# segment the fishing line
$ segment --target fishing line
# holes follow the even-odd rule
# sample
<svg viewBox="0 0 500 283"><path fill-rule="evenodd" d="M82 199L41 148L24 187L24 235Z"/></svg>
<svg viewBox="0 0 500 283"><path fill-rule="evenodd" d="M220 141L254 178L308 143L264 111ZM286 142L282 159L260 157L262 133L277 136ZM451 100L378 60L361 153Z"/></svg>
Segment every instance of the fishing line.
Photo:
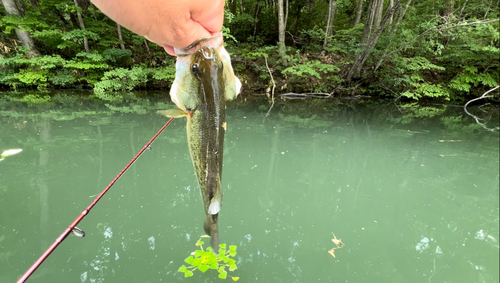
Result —
<svg viewBox="0 0 500 283"><path fill-rule="evenodd" d="M76 226L90 211L93 207L113 185L128 169L142 154L146 149L151 149L151 144L171 122L175 118L171 118L153 137L122 170L98 196L72 223L56 240L45 252L26 272L17 282L18 283L25 282L31 275L44 261L71 232L78 237L85 237L85 232L81 229Z"/></svg>

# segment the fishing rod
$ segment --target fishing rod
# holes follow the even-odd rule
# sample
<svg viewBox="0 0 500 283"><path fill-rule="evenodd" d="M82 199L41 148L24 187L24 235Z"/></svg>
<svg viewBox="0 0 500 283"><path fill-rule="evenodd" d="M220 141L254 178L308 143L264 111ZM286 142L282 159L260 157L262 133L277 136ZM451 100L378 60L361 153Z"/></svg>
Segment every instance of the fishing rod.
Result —
<svg viewBox="0 0 500 283"><path fill-rule="evenodd" d="M21 283L26 281L31 275L44 261L72 231L76 236L80 237L84 237L85 233L81 229L76 226L90 211L93 207L111 187L128 169L142 154L146 149L151 149L150 145L161 133L171 122L175 118L171 118L156 134L122 170L99 195L71 224L56 240L46 251L25 273L16 283Z"/></svg>

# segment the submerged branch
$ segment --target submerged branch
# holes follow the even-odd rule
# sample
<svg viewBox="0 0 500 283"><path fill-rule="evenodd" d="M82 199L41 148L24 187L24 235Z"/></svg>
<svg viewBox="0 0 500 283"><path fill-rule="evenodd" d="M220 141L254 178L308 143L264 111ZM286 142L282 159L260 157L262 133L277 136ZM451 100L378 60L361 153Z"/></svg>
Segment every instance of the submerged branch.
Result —
<svg viewBox="0 0 500 283"><path fill-rule="evenodd" d="M264 56L266 67L270 75L272 82L273 85L271 93L272 97L272 103L265 117L268 117L274 105L274 92L276 85L271 71L268 65L267 58L268 57Z"/></svg>
<svg viewBox="0 0 500 283"><path fill-rule="evenodd" d="M478 100L491 97L486 95L491 92L496 90L496 89L500 88L500 86L496 86L496 87L484 93L484 94L477 98L471 100L467 102L464 106L464 111L470 116L474 118L477 124L481 125L484 129L489 131L494 132L498 131L498 127L493 129L486 127L487 126L480 122L481 119L478 117L472 114L467 110L467 106L471 103Z"/></svg>

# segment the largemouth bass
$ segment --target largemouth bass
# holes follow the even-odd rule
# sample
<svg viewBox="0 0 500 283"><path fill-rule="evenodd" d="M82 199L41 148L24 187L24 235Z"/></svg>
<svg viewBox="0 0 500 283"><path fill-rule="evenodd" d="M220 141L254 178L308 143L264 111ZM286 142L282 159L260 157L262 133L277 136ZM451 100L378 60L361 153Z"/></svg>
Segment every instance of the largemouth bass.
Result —
<svg viewBox="0 0 500 283"><path fill-rule="evenodd" d="M212 37L199 40L183 50L177 50L176 75L170 94L172 100L180 109L173 110L159 111L163 115L170 117L187 117L187 132L188 146L203 200L206 216L204 223L204 230L211 238L211 244L213 252L218 253L219 245L218 217L222 204L221 178L222 174L224 135L226 128L225 115L226 101L234 99L239 93L241 88L241 83L235 76L231 64L229 55L223 46L222 36L220 33Z"/></svg>

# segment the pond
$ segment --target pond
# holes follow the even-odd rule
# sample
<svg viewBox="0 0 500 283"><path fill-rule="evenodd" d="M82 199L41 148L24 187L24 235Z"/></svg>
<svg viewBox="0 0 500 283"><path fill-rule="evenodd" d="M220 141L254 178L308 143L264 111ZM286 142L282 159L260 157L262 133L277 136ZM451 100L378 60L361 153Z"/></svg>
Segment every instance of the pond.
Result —
<svg viewBox="0 0 500 283"><path fill-rule="evenodd" d="M337 100L277 101L267 116L270 103L261 99L240 99L228 106L222 183L225 200L219 217L220 242L237 246L237 270L228 274L246 282L499 282L499 134L485 129L464 113L462 108L440 105L407 107L388 102ZM0 282L14 282L29 268L146 144L168 120L154 111L172 104L147 102L134 105L100 105L76 102L72 106L28 107L17 104L0 104L0 151L19 147L23 152L0 161ZM87 233L83 239L70 234L26 282L224 282L213 269L189 278L177 271L203 234L204 211L187 146L184 119L175 119L151 146L123 175L78 226ZM473 112L485 118L489 128L498 127L498 109L489 112L476 108ZM333 242L334 237L342 240L343 248Z"/></svg>

